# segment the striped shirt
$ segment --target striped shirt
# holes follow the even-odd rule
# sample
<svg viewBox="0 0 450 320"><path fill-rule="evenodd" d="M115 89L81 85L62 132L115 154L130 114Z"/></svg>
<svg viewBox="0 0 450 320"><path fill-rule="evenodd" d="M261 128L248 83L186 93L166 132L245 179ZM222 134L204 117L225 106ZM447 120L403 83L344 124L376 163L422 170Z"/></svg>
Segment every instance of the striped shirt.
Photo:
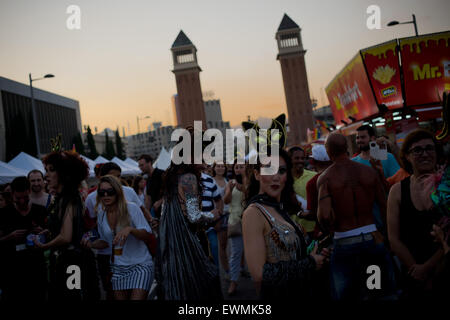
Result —
<svg viewBox="0 0 450 320"><path fill-rule="evenodd" d="M214 201L217 201L221 199L221 196L220 191L217 185L212 177L202 172L201 177L201 181L203 189L202 196L202 211L205 212L211 212L214 208Z"/></svg>

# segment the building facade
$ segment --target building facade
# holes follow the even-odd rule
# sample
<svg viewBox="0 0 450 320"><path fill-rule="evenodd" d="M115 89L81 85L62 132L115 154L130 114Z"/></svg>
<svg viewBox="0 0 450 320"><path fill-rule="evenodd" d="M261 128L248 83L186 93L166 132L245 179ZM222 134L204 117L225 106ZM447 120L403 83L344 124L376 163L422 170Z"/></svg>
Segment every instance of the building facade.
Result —
<svg viewBox="0 0 450 320"><path fill-rule="evenodd" d="M309 91L304 54L307 52L303 48L302 41L300 33L301 29L290 17L285 14L276 34L276 38L279 52L276 58L280 61L284 87L288 114L289 127L288 140L288 145L299 145L307 140L307 128L312 130L314 126L313 121L312 105Z"/></svg>
<svg viewBox="0 0 450 320"><path fill-rule="evenodd" d="M126 151L127 157L129 157L136 160L140 155L144 154L148 154L155 158L159 155L160 152L163 147L167 150L170 150L175 143L176 142L171 142L171 135L174 130L174 126L162 126L154 130L143 133L132 135L127 137L127 146Z"/></svg>
<svg viewBox="0 0 450 320"><path fill-rule="evenodd" d="M313 114L315 119L323 121L328 124L332 124L334 125L335 123L332 111L330 105L325 105L327 106L317 107L313 109Z"/></svg>
<svg viewBox="0 0 450 320"><path fill-rule="evenodd" d="M207 123L210 122L221 122L222 120L222 116L220 100L218 99L214 99L216 100L208 100L204 102L205 114Z"/></svg>
<svg viewBox="0 0 450 320"><path fill-rule="evenodd" d="M5 161L9 161L22 151L34 156L43 156L51 151L50 139L55 138L58 134L62 134L62 145L64 149L72 149L73 140L82 130L79 102L75 100L33 87L34 98L36 109L36 118L41 155L37 155L36 141L31 103L31 97L30 86L6 78L0 77L0 160Z"/></svg>

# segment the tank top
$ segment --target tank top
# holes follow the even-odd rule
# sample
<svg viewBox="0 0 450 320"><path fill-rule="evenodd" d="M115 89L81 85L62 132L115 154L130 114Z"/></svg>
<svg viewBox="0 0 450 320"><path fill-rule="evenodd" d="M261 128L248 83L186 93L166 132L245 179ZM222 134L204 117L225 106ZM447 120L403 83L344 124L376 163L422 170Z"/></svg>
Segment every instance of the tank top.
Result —
<svg viewBox="0 0 450 320"><path fill-rule="evenodd" d="M215 179L214 179L217 186L218 190L222 197L223 200L223 198L225 193L226 187L228 183L228 181L225 177L224 182L225 180L225 186L223 187L220 186ZM224 213L227 212L229 212L229 204L224 204Z"/></svg>
<svg viewBox="0 0 450 320"><path fill-rule="evenodd" d="M243 203L242 205L243 195L244 197L243 192L239 191L236 186L232 192L232 199L229 208L230 214L228 223L230 224L234 224L240 222L242 219L242 214L244 210Z"/></svg>
<svg viewBox="0 0 450 320"><path fill-rule="evenodd" d="M257 203L254 205L256 205L268 222L271 227L270 231L266 234L264 236L266 251L266 262L271 263L276 263L280 261L284 261L297 260L298 256L297 255L301 246L299 238L294 228L290 225L281 223L274 218L265 207Z"/></svg>
<svg viewBox="0 0 450 320"><path fill-rule="evenodd" d="M432 210L426 210L420 211L416 209L412 201L410 187L412 178L408 177L401 181L401 193L400 218L400 239L406 246L415 260L417 264L421 264L425 262L435 253L438 248L438 244L434 243L433 238L430 233L431 232L433 223L435 223L435 216Z"/></svg>

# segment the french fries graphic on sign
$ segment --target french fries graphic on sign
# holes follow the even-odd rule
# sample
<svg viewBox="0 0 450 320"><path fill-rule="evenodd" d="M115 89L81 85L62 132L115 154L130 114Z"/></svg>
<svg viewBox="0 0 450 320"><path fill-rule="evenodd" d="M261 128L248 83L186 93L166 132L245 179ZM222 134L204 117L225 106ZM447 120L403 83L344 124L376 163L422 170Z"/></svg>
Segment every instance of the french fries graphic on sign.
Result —
<svg viewBox="0 0 450 320"><path fill-rule="evenodd" d="M381 66L376 69L375 70L373 74L373 78L380 82L381 84L385 84L389 83L396 72L396 70L392 68L388 65L384 66Z"/></svg>

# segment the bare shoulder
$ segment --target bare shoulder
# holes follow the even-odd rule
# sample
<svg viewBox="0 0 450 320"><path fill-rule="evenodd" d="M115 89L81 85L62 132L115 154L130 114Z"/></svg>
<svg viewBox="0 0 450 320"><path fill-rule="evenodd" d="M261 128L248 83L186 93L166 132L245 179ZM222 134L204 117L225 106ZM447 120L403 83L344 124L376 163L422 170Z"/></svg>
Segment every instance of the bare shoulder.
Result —
<svg viewBox="0 0 450 320"><path fill-rule="evenodd" d="M377 179L378 177L377 172L371 165L367 165L356 162L354 162L355 168L360 176L362 177L366 177L372 179Z"/></svg>
<svg viewBox="0 0 450 320"><path fill-rule="evenodd" d="M250 204L245 210L242 217L243 221L247 222L252 225L256 224L260 224L263 225L264 221L262 215L262 214L258 208L253 204Z"/></svg>
<svg viewBox="0 0 450 320"><path fill-rule="evenodd" d="M390 189L389 194L389 199L396 201L400 201L401 195L401 184L400 182L396 182Z"/></svg>
<svg viewBox="0 0 450 320"><path fill-rule="evenodd" d="M333 168L329 167L321 174L320 175L318 179L316 184L317 188L321 188L320 187L323 183L329 179L330 173L333 170L331 169Z"/></svg>

